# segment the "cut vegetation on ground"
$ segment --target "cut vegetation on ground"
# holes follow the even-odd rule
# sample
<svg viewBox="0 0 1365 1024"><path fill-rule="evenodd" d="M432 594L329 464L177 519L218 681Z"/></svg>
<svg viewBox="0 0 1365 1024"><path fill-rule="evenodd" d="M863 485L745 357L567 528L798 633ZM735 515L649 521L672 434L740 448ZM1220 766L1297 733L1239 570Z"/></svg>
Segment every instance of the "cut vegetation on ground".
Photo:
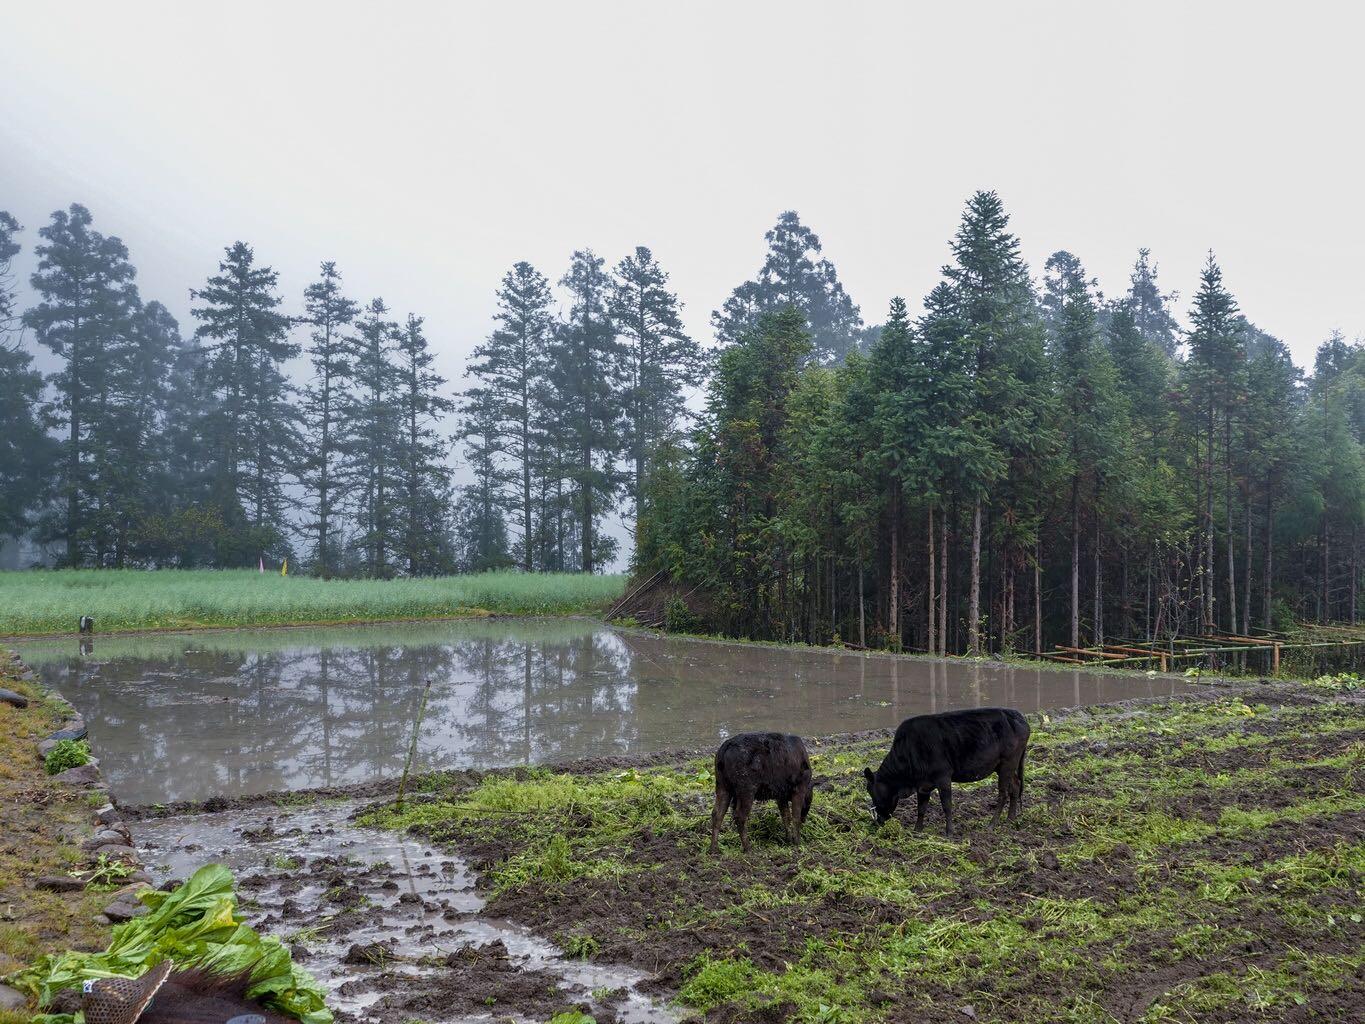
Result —
<svg viewBox="0 0 1365 1024"><path fill-rule="evenodd" d="M878 762L888 743L883 738L823 747L813 759L819 785L800 853L784 845L773 805L754 815L755 853L746 860L728 821L720 859L706 856L712 786L709 759L573 775L533 769L444 793L435 801L370 811L369 822L414 832L472 856L492 897L487 913L525 922L584 955L658 972L660 986L713 1020L840 1022L909 1021L1346 1021L1365 1017L1365 698L1350 680L1305 686L1267 685L1211 690L1185 698L1034 718L1022 818L1017 827L988 830L993 782L955 790L959 840L944 840L937 803L923 834L912 834L913 800L882 831L871 831L860 770Z"/></svg>
<svg viewBox="0 0 1365 1024"><path fill-rule="evenodd" d="M486 614L568 614L599 611L621 595L625 578L611 575L499 572L464 576L387 580L324 580L303 576L281 576L278 572L190 570L65 570L0 572L0 637L74 632L79 616L91 616L99 633L138 630L404 620Z"/></svg>

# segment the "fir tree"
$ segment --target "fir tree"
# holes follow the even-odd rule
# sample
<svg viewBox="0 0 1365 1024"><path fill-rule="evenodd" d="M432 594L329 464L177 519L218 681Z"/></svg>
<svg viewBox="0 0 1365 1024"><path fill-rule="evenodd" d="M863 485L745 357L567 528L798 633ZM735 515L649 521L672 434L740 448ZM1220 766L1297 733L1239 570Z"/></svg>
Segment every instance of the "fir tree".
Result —
<svg viewBox="0 0 1365 1024"><path fill-rule="evenodd" d="M292 388L283 373L282 363L298 354L299 346L288 340L289 320L278 311L277 274L271 267L257 266L252 248L240 240L227 248L218 272L191 295L200 304L191 311L201 323L194 334L203 349L204 391L214 397L198 424L200 442L210 449L209 498L226 528L218 554L219 565L253 565L260 555L285 556L289 529L285 485L298 452L297 417L292 401Z"/></svg>
<svg viewBox="0 0 1365 1024"><path fill-rule="evenodd" d="M1179 326L1169 309L1178 297L1175 293L1163 293L1158 286L1158 267L1150 259L1150 250L1141 248L1130 277L1130 286L1127 296L1127 305L1137 330L1142 337L1155 346L1169 358L1175 358L1181 334Z"/></svg>
<svg viewBox="0 0 1365 1024"><path fill-rule="evenodd" d="M346 433L343 413L351 402L352 372L345 332L358 314L358 305L341 293L341 276L333 262L322 262L319 280L307 287L304 296L305 322L311 326L308 355L314 376L303 392L303 416L308 445L302 464L302 483L307 494L306 504L314 522L305 525L315 531L313 558L316 573L326 579L333 573L340 554L336 540L339 515L346 499L345 476L342 470Z"/></svg>
<svg viewBox="0 0 1365 1024"><path fill-rule="evenodd" d="M48 380L58 396L50 409L57 424L67 428L57 490L65 506L64 520L53 532L65 541L67 564L80 565L93 558L100 565L111 544L108 514L110 476L106 446L110 439L110 417L119 411L113 387L121 374L140 301L133 282L135 272L122 241L95 231L87 208L74 204L66 211L55 211L51 223L40 230L39 264L30 281L41 300L25 314L25 324L35 331L36 340L60 358L63 367Z"/></svg>
<svg viewBox="0 0 1365 1024"><path fill-rule="evenodd" d="M607 309L610 284L602 259L588 251L575 252L569 270L560 282L571 297L566 320L559 326L552 344L548 380L553 398L551 410L572 460L563 469L572 487L580 537L582 572L594 572L601 568L611 538L599 535L599 518L612 507L621 481L616 462L621 449L624 384L623 352Z"/></svg>
<svg viewBox="0 0 1365 1024"><path fill-rule="evenodd" d="M813 358L825 364L836 363L857 347L864 326L858 308L845 292L832 263L821 256L822 249L819 237L802 223L796 211L783 211L774 227L765 234L769 250L756 280L739 285L721 308L711 318L720 344L733 344L754 325L761 314L790 306L802 313L811 334Z"/></svg>
<svg viewBox="0 0 1365 1024"><path fill-rule="evenodd" d="M32 355L22 348L21 322L15 311L14 279L11 271L12 261L21 249L14 237L21 229L17 221L5 211L0 211L0 537L21 535L31 524L31 514L45 495L44 478L57 454L56 446L47 433L47 423L41 412L43 382L41 374L32 368Z"/></svg>
<svg viewBox="0 0 1365 1024"><path fill-rule="evenodd" d="M626 380L624 398L625 444L634 469L627 490L638 507L650 455L658 446L672 439L686 412L685 389L701 384L706 364L701 348L686 334L681 321L681 304L667 287L668 277L647 247L640 246L616 265L612 283L610 312L625 347Z"/></svg>
<svg viewBox="0 0 1365 1024"><path fill-rule="evenodd" d="M401 332L382 299L375 297L355 320L355 330L348 342L348 358L354 369L355 389L346 415L349 422L347 476L356 507L357 534L353 542L362 554L366 575L383 579L394 574L393 560L402 519L399 508L403 426L398 392L400 384L394 357Z"/></svg>
<svg viewBox="0 0 1365 1024"><path fill-rule="evenodd" d="M442 417L454 409L454 402L442 394L446 381L431 369L433 361L423 329L423 319L409 314L397 340L397 401L400 423L401 513L403 524L399 550L410 576L435 574L440 568L444 548L442 528L449 518L450 471L446 464L447 442L437 429Z"/></svg>
<svg viewBox="0 0 1365 1024"><path fill-rule="evenodd" d="M517 487L498 490L500 499L506 501L514 523L521 528L516 554L524 571L546 567L544 551L537 553L537 474L544 471L539 428L549 366L549 345L553 330L550 287L545 277L527 262L518 262L504 276L497 294L496 327L485 343L474 350L469 373L477 383L467 393L473 401L487 403L480 425L495 437L498 458L507 462Z"/></svg>

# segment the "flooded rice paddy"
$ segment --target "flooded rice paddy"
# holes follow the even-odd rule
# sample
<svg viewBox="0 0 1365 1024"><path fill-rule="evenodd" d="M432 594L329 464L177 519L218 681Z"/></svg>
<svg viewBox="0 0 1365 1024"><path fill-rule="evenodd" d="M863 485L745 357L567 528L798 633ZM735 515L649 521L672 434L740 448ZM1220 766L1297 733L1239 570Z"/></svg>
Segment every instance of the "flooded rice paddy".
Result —
<svg viewBox="0 0 1365 1024"><path fill-rule="evenodd" d="M588 619L499 619L419 624L245 631L96 639L82 649L74 639L18 645L26 661L84 713L107 783L124 804L149 804L373 782L400 775L425 679L433 681L414 770L505 766L710 745L735 732L775 729L811 736L893 726L909 714L1004 704L1026 711L1185 692L1189 686L1177 678L1094 673L983 662L953 662L669 638L617 629Z"/></svg>

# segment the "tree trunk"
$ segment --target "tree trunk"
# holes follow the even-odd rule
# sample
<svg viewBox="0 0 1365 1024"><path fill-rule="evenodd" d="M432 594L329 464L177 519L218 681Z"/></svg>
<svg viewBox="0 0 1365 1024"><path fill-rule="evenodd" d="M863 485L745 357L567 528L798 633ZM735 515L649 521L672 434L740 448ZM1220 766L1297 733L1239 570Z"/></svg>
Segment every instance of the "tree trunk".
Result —
<svg viewBox="0 0 1365 1024"><path fill-rule="evenodd" d="M1097 503L1094 516L1094 550L1093 555L1094 577L1093 624L1092 632L1094 646L1099 647L1103 646L1103 599L1101 541L1101 524L1098 505Z"/></svg>
<svg viewBox="0 0 1365 1024"><path fill-rule="evenodd" d="M1035 541L1034 578L1034 623L1035 653L1042 653L1042 617L1041 584L1042 573L1041 568L1041 536Z"/></svg>
<svg viewBox="0 0 1365 1024"><path fill-rule="evenodd" d="M1070 637L1070 647L1079 648L1079 525L1078 502L1078 478L1073 474L1071 501L1071 531L1072 537L1071 570Z"/></svg>
<svg viewBox="0 0 1365 1024"><path fill-rule="evenodd" d="M901 625L900 604L901 588L900 575L899 524L900 491L899 484L893 482L891 501L890 530L890 583L889 606L889 628L893 645L897 649L901 648Z"/></svg>
<svg viewBox="0 0 1365 1024"><path fill-rule="evenodd" d="M1330 545L1330 525L1324 512L1323 522L1321 532L1322 542L1320 546L1321 552L1320 578L1319 621L1325 624L1331 620L1330 603L1329 567Z"/></svg>
<svg viewBox="0 0 1365 1024"><path fill-rule="evenodd" d="M932 655L936 653L936 634L935 613L936 591L936 561L934 522L934 508L931 503L928 510L927 551L927 644L928 652Z"/></svg>
<svg viewBox="0 0 1365 1024"><path fill-rule="evenodd" d="M1272 570L1273 548L1273 509L1269 474L1267 474L1266 500L1265 504L1263 582L1263 623L1265 630L1273 629L1273 575Z"/></svg>
<svg viewBox="0 0 1365 1024"><path fill-rule="evenodd" d="M939 593L938 622L939 637L938 648L940 656L947 656L947 634L949 587L948 564L948 516L940 515L939 571L938 576Z"/></svg>
<svg viewBox="0 0 1365 1024"><path fill-rule="evenodd" d="M979 497L974 500L971 557L971 572L969 596L968 649L971 656L976 657L980 655L980 579L981 557L982 502Z"/></svg>
<svg viewBox="0 0 1365 1024"><path fill-rule="evenodd" d="M1236 574L1235 569L1235 534L1233 528L1233 498L1231 454L1232 418L1229 412L1225 417L1225 525L1227 537L1227 555L1229 608L1228 612L1229 632L1236 632L1238 623Z"/></svg>
<svg viewBox="0 0 1365 1024"><path fill-rule="evenodd" d="M864 593L864 568L860 560L858 571L858 603L859 625L859 646L866 648L865 618Z"/></svg>
<svg viewBox="0 0 1365 1024"><path fill-rule="evenodd" d="M1248 477L1248 490L1244 496L1244 510L1245 514L1244 535L1244 583L1242 607L1242 635L1249 635L1251 627L1251 619L1252 569L1253 565L1252 548L1252 504Z"/></svg>

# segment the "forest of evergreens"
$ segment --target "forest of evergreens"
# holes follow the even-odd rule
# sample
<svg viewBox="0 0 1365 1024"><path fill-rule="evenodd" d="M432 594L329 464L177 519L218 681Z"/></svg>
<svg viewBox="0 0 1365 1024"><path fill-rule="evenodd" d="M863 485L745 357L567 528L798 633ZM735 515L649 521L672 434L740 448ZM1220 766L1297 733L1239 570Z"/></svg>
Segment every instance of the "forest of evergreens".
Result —
<svg viewBox="0 0 1365 1024"><path fill-rule="evenodd" d="M1356 620L1359 528L1365 504L1365 350L1337 334L1321 343L1310 376L1294 365L1286 345L1244 318L1211 253L1181 326L1147 249L1139 251L1126 289L1106 297L1075 255L1057 251L1033 278L995 193L970 199L941 277L917 313L897 297L880 325L867 325L811 231L787 211L768 234L765 263L712 314L713 345L690 338L667 274L644 246L614 263L581 249L555 282L525 261L513 265L497 289L494 325L457 384L437 376L422 318L351 298L330 261L294 303L280 293L277 274L242 241L226 248L217 273L193 289L192 330L138 292L130 253L75 204L36 232L31 304L22 309L14 269L23 229L0 212L0 537L21 535L59 550L63 564L97 567L238 567L287 558L314 575L384 577L514 567L529 571L600 571L620 556L613 520L635 533L635 573L673 580L672 625L744 636L951 652L1031 649L1188 632L1211 625L1236 633L1299 619ZM34 369L34 345L51 353L52 373Z"/></svg>
<svg viewBox="0 0 1365 1024"><path fill-rule="evenodd" d="M847 642L948 653L1048 649L1052 644L1090 645L1115 637L1154 639L1216 627L1236 634L1297 619L1356 620L1365 428L1365 350L1335 334L1320 346L1310 379L1295 366L1285 345L1244 318L1211 253L1190 303L1188 328L1178 326L1148 251L1141 250L1124 293L1107 300L1077 257L1063 250L1048 258L1041 281L1032 280L998 195L982 192L970 199L941 276L917 316L897 297L882 327L866 332L827 265L785 250L780 230L760 280L740 287L715 320L722 342L700 424L688 440L657 451L643 498L636 561L641 574L663 571L680 584L666 614L681 625L758 638Z"/></svg>

